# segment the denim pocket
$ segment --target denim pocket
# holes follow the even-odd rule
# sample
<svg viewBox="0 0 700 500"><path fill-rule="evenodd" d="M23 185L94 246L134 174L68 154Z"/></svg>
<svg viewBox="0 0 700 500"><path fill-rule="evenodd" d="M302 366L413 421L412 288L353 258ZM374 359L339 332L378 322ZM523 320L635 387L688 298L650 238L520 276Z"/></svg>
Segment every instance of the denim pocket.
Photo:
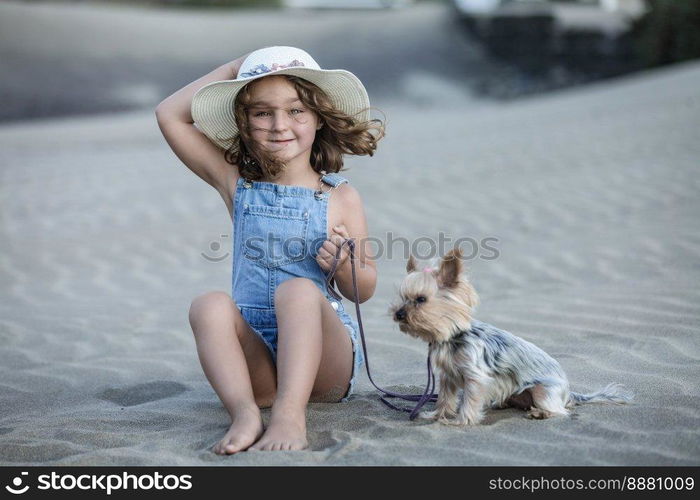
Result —
<svg viewBox="0 0 700 500"><path fill-rule="evenodd" d="M291 208L263 205L245 204L243 210L242 233L244 238L243 245L243 253L246 258L268 268L273 268L300 261L306 257L307 251L307 234L309 219L308 211Z"/></svg>

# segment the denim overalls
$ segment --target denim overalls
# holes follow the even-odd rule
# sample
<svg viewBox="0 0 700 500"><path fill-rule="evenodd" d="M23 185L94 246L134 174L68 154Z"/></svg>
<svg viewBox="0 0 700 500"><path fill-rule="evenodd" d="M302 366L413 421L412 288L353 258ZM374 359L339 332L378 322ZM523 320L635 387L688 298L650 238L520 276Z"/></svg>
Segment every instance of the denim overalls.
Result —
<svg viewBox="0 0 700 500"><path fill-rule="evenodd" d="M361 347L358 343L359 324L344 310L342 301L338 301L329 294L326 283L326 275L316 261L318 250L327 238L327 216L328 200L334 188L348 180L336 173L324 174L320 180L333 187L323 192L304 187L238 179L234 200L234 227L232 289L232 296L248 325L262 338L276 363L277 339L277 325L274 307L274 296L277 286L284 281L296 277L310 278L325 295L345 326L352 341L354 361L350 387L342 401L346 401L352 392L356 378L364 361Z"/></svg>

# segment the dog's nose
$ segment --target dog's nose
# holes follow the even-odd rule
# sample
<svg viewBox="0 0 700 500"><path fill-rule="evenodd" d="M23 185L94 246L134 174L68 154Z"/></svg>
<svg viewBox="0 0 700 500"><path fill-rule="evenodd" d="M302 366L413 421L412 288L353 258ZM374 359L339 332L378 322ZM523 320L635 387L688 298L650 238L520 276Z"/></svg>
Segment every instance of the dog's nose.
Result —
<svg viewBox="0 0 700 500"><path fill-rule="evenodd" d="M404 309L402 308L398 310L397 310L394 315L394 319L397 321L401 321L405 319L406 318L406 314Z"/></svg>

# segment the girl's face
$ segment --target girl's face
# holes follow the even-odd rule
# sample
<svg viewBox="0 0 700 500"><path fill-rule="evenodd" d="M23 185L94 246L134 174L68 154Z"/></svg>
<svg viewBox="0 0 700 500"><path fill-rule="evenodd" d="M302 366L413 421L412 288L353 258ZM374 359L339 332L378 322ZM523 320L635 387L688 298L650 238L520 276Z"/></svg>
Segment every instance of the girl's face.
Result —
<svg viewBox="0 0 700 500"><path fill-rule="evenodd" d="M308 108L301 102L293 84L283 76L269 76L256 81L249 90L248 119L251 137L259 146L268 150L285 162L288 167L299 165L305 167L309 165L311 150L319 122L317 114Z"/></svg>

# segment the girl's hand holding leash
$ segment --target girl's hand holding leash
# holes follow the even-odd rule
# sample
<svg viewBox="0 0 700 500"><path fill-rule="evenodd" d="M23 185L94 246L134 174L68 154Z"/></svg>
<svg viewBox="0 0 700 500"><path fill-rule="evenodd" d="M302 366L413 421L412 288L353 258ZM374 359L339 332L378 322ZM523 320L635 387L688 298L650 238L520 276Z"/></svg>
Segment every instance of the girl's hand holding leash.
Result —
<svg viewBox="0 0 700 500"><path fill-rule="evenodd" d="M344 241L350 237L345 226L342 224L333 227L333 234L331 234L329 239L325 241L319 250L316 260L323 271L327 273L331 270L334 259L338 250ZM342 249L337 266L336 271L340 270L348 260L350 254L348 245L344 245Z"/></svg>

